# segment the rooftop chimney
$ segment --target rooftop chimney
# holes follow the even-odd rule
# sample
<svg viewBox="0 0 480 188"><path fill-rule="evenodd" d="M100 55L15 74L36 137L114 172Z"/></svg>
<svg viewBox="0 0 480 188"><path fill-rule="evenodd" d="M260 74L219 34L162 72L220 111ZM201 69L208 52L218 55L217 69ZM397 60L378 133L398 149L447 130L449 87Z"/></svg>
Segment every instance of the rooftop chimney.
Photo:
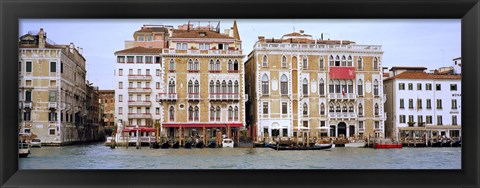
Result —
<svg viewBox="0 0 480 188"><path fill-rule="evenodd" d="M224 29L224 31L225 35L230 36L230 29Z"/></svg>
<svg viewBox="0 0 480 188"><path fill-rule="evenodd" d="M70 43L69 48L70 53L74 53L75 45L72 43Z"/></svg>
<svg viewBox="0 0 480 188"><path fill-rule="evenodd" d="M258 36L258 40L261 42L264 42L265 41L265 37L263 36Z"/></svg>
<svg viewBox="0 0 480 188"><path fill-rule="evenodd" d="M45 48L45 44L46 42L45 37L45 33L43 29L44 28L40 28L40 30L38 34L39 39L38 39L39 41L38 42L39 48Z"/></svg>
<svg viewBox="0 0 480 188"><path fill-rule="evenodd" d="M300 30L298 31L302 34L304 34L304 30Z"/></svg>

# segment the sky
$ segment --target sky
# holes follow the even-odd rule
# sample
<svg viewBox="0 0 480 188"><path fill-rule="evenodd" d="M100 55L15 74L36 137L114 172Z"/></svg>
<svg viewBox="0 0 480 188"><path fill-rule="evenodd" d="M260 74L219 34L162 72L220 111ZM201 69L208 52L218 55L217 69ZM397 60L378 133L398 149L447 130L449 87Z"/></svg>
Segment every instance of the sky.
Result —
<svg viewBox="0 0 480 188"><path fill-rule="evenodd" d="M317 40L324 32L324 39L341 40L351 40L358 44L375 45L381 45L384 52L382 62L384 67L401 66L424 66L430 70L445 66L450 66L452 59L461 56L461 19L326 19L236 19L242 43L243 51L246 56L250 53L259 36L265 36L265 38L279 38L283 35L295 31L303 30ZM23 35L31 31L37 32L42 27L47 34L47 38L58 44L68 44L73 43L77 46L83 48L83 54L87 61L87 79L101 89L114 89L114 71L116 59L113 52L124 49L124 40L133 40L133 33L145 24L159 24L176 26L188 23L188 19L21 19L19 25L19 36ZM233 26L233 19L201 19L201 21L220 21L221 32Z"/></svg>

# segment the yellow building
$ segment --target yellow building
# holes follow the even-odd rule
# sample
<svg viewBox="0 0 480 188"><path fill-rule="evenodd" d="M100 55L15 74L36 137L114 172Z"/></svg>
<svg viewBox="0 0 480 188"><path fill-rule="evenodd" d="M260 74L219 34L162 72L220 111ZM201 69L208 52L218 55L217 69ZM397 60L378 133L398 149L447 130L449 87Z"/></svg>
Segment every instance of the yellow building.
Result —
<svg viewBox="0 0 480 188"><path fill-rule="evenodd" d="M243 56L240 39L236 23L236 21L231 29L224 29L225 33L220 33L219 23L215 26L211 26L212 22L208 22L208 26L201 23L194 25L189 23L172 30L168 42L168 47L164 49L161 55L162 59L161 68L163 79L163 86L158 96L158 100L162 106L163 115L161 123L163 128L161 133L165 136L182 140L189 137L199 138L205 142L216 135L218 130L228 137L238 137L238 130L245 125L244 67L242 61Z"/></svg>
<svg viewBox="0 0 480 188"><path fill-rule="evenodd" d="M263 36L259 36L253 50L249 55L245 65L246 83L246 90L248 94L247 113L252 115L247 117L252 126L252 136L258 141L270 141L276 137L318 138L323 137L337 137L341 135L348 137L384 136L384 122L385 118L383 107L385 98L382 87L381 61L383 52L380 45L359 45L352 41L344 40L330 40L316 39L300 30L301 31L283 35L280 39L267 39Z"/></svg>
<svg viewBox="0 0 480 188"><path fill-rule="evenodd" d="M62 145L85 140L85 133L90 130L85 130L84 124L85 118L88 112L86 108L86 79L85 59L82 55L82 49L74 46L74 44L66 45L57 45L47 39L46 33L41 28L39 32L30 32L20 37L19 46L19 125L20 133L32 134L41 139L42 145Z"/></svg>

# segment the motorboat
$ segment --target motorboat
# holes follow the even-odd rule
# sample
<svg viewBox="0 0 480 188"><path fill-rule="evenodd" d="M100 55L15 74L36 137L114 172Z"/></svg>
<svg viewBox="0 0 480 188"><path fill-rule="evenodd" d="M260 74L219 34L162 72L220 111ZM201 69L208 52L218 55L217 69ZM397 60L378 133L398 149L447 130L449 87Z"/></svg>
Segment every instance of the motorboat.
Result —
<svg viewBox="0 0 480 188"><path fill-rule="evenodd" d="M196 141L195 148L203 148L204 146L204 145L203 141L198 141L197 143Z"/></svg>
<svg viewBox="0 0 480 188"><path fill-rule="evenodd" d="M164 142L161 146L162 149L165 149L170 148L170 145L168 141L166 142Z"/></svg>
<svg viewBox="0 0 480 188"><path fill-rule="evenodd" d="M365 141L357 141L355 142L350 142L345 144L345 147L356 148L361 148L365 147L366 143Z"/></svg>
<svg viewBox="0 0 480 188"><path fill-rule="evenodd" d="M176 142L172 145L172 148L177 149L178 149L180 145L178 141Z"/></svg>
<svg viewBox="0 0 480 188"><path fill-rule="evenodd" d="M191 142L187 142L184 144L184 148L192 148L193 143Z"/></svg>
<svg viewBox="0 0 480 188"><path fill-rule="evenodd" d="M279 151L292 150L319 150L328 149L332 148L334 144L332 143L328 144L317 144L313 146L295 146L293 145L289 146L285 146L275 145L269 144L268 147Z"/></svg>
<svg viewBox="0 0 480 188"><path fill-rule="evenodd" d="M216 148L217 146L216 141L209 141L207 145L208 148Z"/></svg>
<svg viewBox="0 0 480 188"><path fill-rule="evenodd" d="M41 147L41 140L39 139L32 139L30 143L30 146L33 147Z"/></svg>
<svg viewBox="0 0 480 188"><path fill-rule="evenodd" d="M232 148L234 147L234 141L231 139L223 139L222 142L222 147L225 148L229 147Z"/></svg>

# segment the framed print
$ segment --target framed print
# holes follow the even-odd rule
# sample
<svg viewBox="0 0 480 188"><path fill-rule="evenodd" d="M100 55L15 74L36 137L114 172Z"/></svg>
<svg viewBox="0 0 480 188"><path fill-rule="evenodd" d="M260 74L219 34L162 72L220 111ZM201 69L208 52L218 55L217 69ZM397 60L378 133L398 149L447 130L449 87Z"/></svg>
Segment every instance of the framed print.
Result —
<svg viewBox="0 0 480 188"><path fill-rule="evenodd" d="M243 1L146 1L106 1L2 1L1 83L0 108L1 171L0 180L2 187L96 186L133 187L161 186L210 187L298 187L337 187L368 186L403 187L478 187L478 126L478 93L479 7L478 1L344 1L334 2L324 1L300 2L272 0L255 2Z"/></svg>

